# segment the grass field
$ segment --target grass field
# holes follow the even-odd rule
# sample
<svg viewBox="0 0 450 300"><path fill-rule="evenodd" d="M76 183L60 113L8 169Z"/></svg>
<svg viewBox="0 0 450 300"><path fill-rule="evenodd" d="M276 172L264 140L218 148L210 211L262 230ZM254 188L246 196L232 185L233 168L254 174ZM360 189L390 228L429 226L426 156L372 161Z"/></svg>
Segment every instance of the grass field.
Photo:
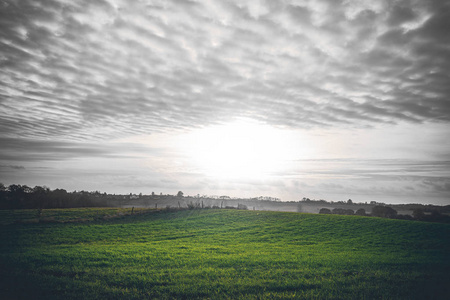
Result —
<svg viewBox="0 0 450 300"><path fill-rule="evenodd" d="M0 299L225 299L448 299L450 292L450 224L444 224L350 216L228 210L147 211L139 215L126 215L126 211L90 209L42 211L41 219L52 212L53 218L40 223L19 221L25 218L35 220L36 211L14 211L0 211L0 219L9 221L0 226ZM125 215L119 218L104 217L120 213Z"/></svg>

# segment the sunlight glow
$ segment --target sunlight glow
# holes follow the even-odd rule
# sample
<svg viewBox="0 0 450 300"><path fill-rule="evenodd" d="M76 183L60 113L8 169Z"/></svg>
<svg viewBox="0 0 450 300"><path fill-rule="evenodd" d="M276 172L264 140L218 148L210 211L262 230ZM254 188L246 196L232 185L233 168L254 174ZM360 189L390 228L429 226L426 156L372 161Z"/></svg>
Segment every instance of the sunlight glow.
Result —
<svg viewBox="0 0 450 300"><path fill-rule="evenodd" d="M275 174L284 170L289 160L299 156L299 148L294 145L292 137L289 132L261 123L251 120L245 119L241 119L230 123L209 127L193 132L185 139L182 147L198 171L215 178L226 179L237 179L242 180L263 179Z"/></svg>

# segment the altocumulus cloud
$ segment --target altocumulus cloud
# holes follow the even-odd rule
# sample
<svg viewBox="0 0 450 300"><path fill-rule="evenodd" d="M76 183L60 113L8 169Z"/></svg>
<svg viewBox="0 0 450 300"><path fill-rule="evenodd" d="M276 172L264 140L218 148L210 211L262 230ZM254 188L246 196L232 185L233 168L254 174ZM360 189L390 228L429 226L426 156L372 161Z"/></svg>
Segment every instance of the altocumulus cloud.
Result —
<svg viewBox="0 0 450 300"><path fill-rule="evenodd" d="M117 157L128 145L114 142L99 145L94 141L124 138L128 136L170 132L221 123L233 118L247 117L270 124L294 128L363 128L387 124L411 124L446 123L450 121L450 3L446 1L416 0L372 1L333 0L295 1L136 1L114 0L85 1L49 0L0 0L0 136L3 150L0 157L5 162L35 161L85 157ZM422 187L448 191L448 178L444 176L431 181L421 180ZM135 146L139 155L149 153L157 157L164 150ZM366 176L363 172L347 171L352 176ZM3 168L12 169L14 164L2 163ZM328 188L341 189L338 184ZM446 161L440 169L449 167Z"/></svg>
<svg viewBox="0 0 450 300"><path fill-rule="evenodd" d="M251 1L243 3L239 1L93 1L25 1L1 1L1 71L1 135L60 136L78 138L152 132L218 122L231 116L250 116L270 123L301 127L347 124L370 125L374 123L423 122L430 120L448 121L450 115L449 44L449 4L443 1Z"/></svg>

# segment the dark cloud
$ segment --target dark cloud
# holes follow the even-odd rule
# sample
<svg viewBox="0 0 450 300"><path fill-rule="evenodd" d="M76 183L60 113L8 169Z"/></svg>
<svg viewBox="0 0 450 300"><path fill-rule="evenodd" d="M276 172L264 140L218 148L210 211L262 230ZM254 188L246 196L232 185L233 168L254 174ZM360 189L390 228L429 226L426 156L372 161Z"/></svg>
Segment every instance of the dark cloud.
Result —
<svg viewBox="0 0 450 300"><path fill-rule="evenodd" d="M133 143L111 143L103 144L84 142L75 142L48 140L21 138L0 138L0 142L3 146L0 155L0 161L19 161L24 162L47 161L60 161L86 157L93 158L137 158L144 155L155 155L160 154L163 150Z"/></svg>
<svg viewBox="0 0 450 300"><path fill-rule="evenodd" d="M6 169L21 170L25 170L25 167L20 165L0 165L0 169Z"/></svg>
<svg viewBox="0 0 450 300"><path fill-rule="evenodd" d="M409 22L414 20L417 18L417 14L413 11L412 7L411 7L404 5L394 4L389 13L387 21L388 25L393 26L398 26L404 24L405 22Z"/></svg>

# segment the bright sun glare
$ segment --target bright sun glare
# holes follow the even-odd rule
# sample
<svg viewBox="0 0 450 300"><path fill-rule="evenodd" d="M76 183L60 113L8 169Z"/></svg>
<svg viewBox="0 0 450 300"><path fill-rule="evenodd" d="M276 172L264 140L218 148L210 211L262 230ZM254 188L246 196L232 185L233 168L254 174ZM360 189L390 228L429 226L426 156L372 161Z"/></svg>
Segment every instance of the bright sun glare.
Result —
<svg viewBox="0 0 450 300"><path fill-rule="evenodd" d="M261 179L266 178L277 172L283 171L288 160L294 157L296 148L288 131L284 131L252 120L243 119L222 125L218 125L198 130L188 135L187 139L182 147L186 151L194 166L197 170L211 177L225 179Z"/></svg>

